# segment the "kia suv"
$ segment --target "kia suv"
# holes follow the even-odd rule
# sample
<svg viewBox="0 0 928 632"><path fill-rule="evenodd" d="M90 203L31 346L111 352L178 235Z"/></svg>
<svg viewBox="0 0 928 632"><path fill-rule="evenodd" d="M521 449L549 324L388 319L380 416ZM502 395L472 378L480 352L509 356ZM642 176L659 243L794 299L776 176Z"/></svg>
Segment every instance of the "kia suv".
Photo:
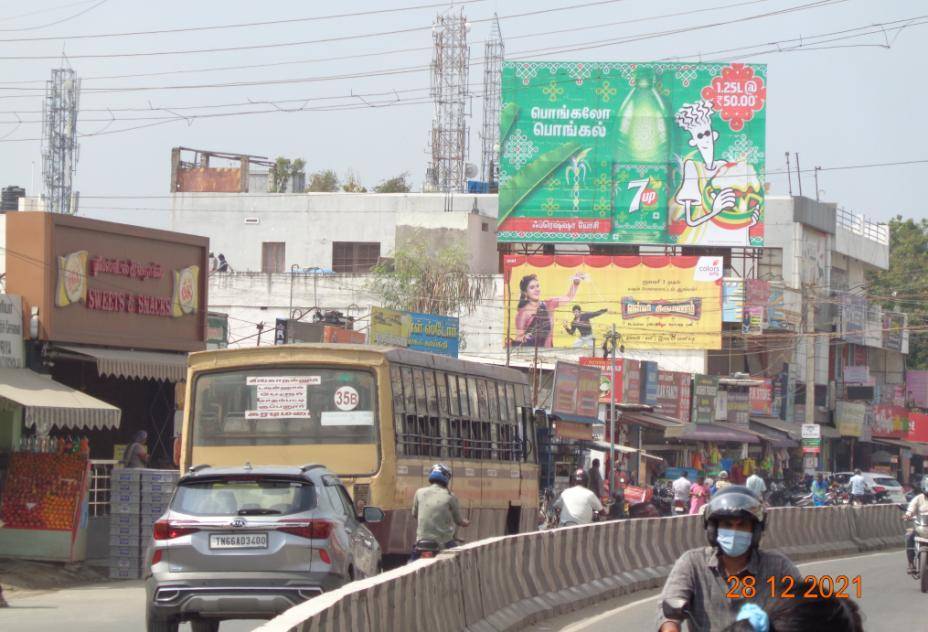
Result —
<svg viewBox="0 0 928 632"><path fill-rule="evenodd" d="M359 516L350 497L338 477L319 464L300 467L252 467L247 465L234 468L195 467L179 480L167 512L155 523L146 558L150 566L146 573L147 632L177 632L180 622L189 621L194 632L217 632L221 619L269 619L305 600L356 579L378 573L381 568L381 548L364 524L382 521L383 511L367 506Z"/></svg>

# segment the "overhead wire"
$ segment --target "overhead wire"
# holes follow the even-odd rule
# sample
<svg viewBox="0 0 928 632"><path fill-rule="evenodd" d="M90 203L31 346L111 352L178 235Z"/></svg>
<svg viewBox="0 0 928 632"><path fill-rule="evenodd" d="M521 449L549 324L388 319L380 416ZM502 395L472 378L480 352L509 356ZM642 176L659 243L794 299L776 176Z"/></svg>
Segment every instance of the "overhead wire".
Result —
<svg viewBox="0 0 928 632"><path fill-rule="evenodd" d="M82 16L105 4L109 0L98 0L95 4L69 16L47 23L28 27L10 28L0 28L0 32L17 32L39 30L67 22ZM32 12L32 14L36 14L40 12Z"/></svg>

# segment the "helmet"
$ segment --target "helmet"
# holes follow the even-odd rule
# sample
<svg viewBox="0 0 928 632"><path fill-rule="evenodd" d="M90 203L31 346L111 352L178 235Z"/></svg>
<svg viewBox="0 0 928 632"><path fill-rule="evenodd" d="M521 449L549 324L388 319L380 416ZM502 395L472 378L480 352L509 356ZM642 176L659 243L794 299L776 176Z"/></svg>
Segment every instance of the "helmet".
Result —
<svg viewBox="0 0 928 632"><path fill-rule="evenodd" d="M452 472L448 467L440 463L436 463L432 467L427 480L431 483L437 483L444 486L448 485L452 477Z"/></svg>
<svg viewBox="0 0 928 632"><path fill-rule="evenodd" d="M586 472L581 468L577 469L574 475L574 485L586 485L588 480L588 476Z"/></svg>
<svg viewBox="0 0 928 632"><path fill-rule="evenodd" d="M928 494L928 476L923 476L921 480L921 487L923 492L927 494Z"/></svg>
<svg viewBox="0 0 928 632"><path fill-rule="evenodd" d="M718 477L721 480L727 480L728 478L728 472L723 470L719 472Z"/></svg>
<svg viewBox="0 0 928 632"><path fill-rule="evenodd" d="M708 541L711 546L717 546L718 522L724 518L746 518L752 520L752 549L758 546L765 524L765 514L762 502L747 488L743 486L732 485L719 491L708 503L704 515L704 523Z"/></svg>

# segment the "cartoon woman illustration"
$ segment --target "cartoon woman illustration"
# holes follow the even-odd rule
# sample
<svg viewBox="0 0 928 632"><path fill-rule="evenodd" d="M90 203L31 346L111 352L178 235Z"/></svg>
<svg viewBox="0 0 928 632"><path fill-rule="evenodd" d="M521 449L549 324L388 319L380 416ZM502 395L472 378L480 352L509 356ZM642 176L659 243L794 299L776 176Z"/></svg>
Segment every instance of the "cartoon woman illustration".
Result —
<svg viewBox="0 0 928 632"><path fill-rule="evenodd" d="M510 342L511 346L531 347L536 345L549 348L553 346L553 314L561 303L573 301L580 283L587 277L582 273L577 273L571 279L571 283L565 296L541 300L541 286L536 273L523 276L519 284L520 296L515 321L516 335Z"/></svg>

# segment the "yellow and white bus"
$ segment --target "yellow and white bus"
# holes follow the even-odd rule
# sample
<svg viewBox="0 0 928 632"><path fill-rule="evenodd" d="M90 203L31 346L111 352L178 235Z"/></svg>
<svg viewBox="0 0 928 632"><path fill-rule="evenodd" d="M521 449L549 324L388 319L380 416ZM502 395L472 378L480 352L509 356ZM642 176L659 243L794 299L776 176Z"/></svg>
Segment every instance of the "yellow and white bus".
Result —
<svg viewBox="0 0 928 632"><path fill-rule="evenodd" d="M410 512L414 491L425 484L431 464L441 461L451 466L454 476L452 486L472 524L458 534L466 541L534 529L537 523L538 471L534 423L525 375L516 370L397 348L343 344L306 344L199 352L190 355L182 436L181 469L206 463L212 466L323 464L339 474L357 502L383 508L387 519L372 528L386 554L407 554L414 544L415 524Z"/></svg>

